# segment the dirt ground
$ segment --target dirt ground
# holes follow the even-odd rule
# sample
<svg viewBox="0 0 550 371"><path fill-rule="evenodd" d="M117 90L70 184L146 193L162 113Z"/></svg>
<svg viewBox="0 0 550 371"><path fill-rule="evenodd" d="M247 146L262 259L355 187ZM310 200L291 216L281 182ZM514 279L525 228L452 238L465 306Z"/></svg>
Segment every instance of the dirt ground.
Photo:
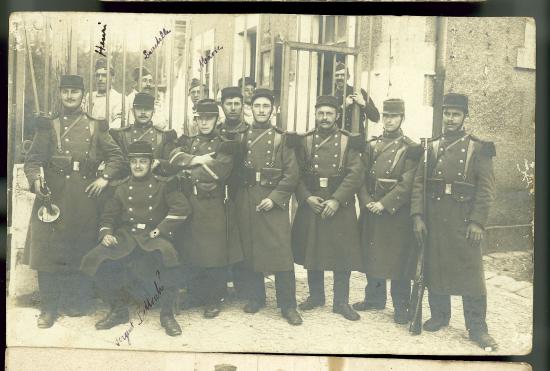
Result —
<svg viewBox="0 0 550 371"><path fill-rule="evenodd" d="M129 335L130 345L127 340L117 346L115 340L131 328L130 324L118 326L108 331L96 331L93 324L107 313L107 308L98 301L95 314L79 318L61 317L52 328L43 330L36 328L36 320L39 313L36 303L27 299L26 304L9 297L7 319L8 327L7 337L9 346L19 345L117 349L222 352L308 353L317 354L386 354L481 355L486 353L469 341L465 330L461 300L458 296L452 299L453 314L450 326L436 333L423 332L419 337L408 334L407 327L393 323L393 310L390 298L384 311L362 312L360 322L350 322L331 312L332 292L332 274L326 274L327 303L325 307L302 313L304 321L302 326L292 327L283 320L275 306L274 282L271 276L266 278L268 301L266 308L253 315L242 313L244 302L235 300L226 303L220 316L214 319L204 319L200 308L182 312L176 317L183 329L183 336L173 338L165 335L158 319L158 310L151 311L144 322L138 326L136 308L130 312L134 325ZM532 277L528 267L529 253L504 253L485 258L488 295L488 324L490 332L499 344L499 349L495 354L524 354L530 352L532 337L532 282L513 278ZM350 286L350 303L362 300L366 280L362 274L353 272ZM301 267L296 266L298 303L306 299L308 293L306 273ZM430 317L426 297L424 307L424 321Z"/></svg>

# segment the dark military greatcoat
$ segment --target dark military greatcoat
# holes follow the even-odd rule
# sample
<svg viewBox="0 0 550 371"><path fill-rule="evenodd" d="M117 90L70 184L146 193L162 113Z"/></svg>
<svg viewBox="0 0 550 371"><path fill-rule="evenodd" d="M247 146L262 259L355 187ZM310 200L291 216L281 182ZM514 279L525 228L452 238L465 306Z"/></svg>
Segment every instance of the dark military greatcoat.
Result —
<svg viewBox="0 0 550 371"><path fill-rule="evenodd" d="M177 133L171 129L167 130L156 126L151 122L144 125L137 123L125 127L109 130L112 136L120 147L125 155L127 155L127 149L130 144L136 141L146 141L151 143L153 151L153 157L160 162L159 167L156 172L160 175L170 175L171 169L167 163L171 152L176 146Z"/></svg>
<svg viewBox="0 0 550 371"><path fill-rule="evenodd" d="M295 261L309 270L326 270L345 271L362 269L362 260L359 237L359 228L355 206L355 195L359 190L364 178L364 165L360 156L364 143L363 136L352 136L349 132L335 128L328 133L318 129L308 132L303 139L303 143L298 150L298 158L302 169L301 178L296 192L298 207L292 230L292 239ZM323 219L310 208L306 201L309 196L318 196L324 200L335 199L341 204L335 215L329 218Z"/></svg>
<svg viewBox="0 0 550 371"><path fill-rule="evenodd" d="M124 165L122 152L109 135L107 123L93 119L83 112L79 110L71 114L62 115L52 120L42 120L39 124L31 147L26 157L24 167L25 173L32 188L40 173L39 168L43 166L47 185L52 193L52 202L60 208L61 212L59 219L51 223L44 223L37 218L37 211L42 204L40 198L35 200L27 236L24 261L37 270L51 272L79 270L81 258L97 244L98 200L87 196L85 190L98 176L98 168L102 161L105 165L103 172L105 178L116 179L120 174Z"/></svg>
<svg viewBox="0 0 550 371"><path fill-rule="evenodd" d="M368 142L364 158L366 166L366 180L358 195L361 208L361 240L363 252L364 268L367 275L379 278L399 280L414 278L417 256L417 250L412 231L412 220L410 216L410 195L418 158L421 154L421 148L399 130L394 133L387 133ZM369 202L379 202L385 207L380 215L374 214L365 207Z"/></svg>
<svg viewBox="0 0 550 371"><path fill-rule="evenodd" d="M484 227L487 221L490 203L494 196L494 180L492 158L495 154L493 142L485 142L463 131L455 133L447 134L430 142L428 158L427 210L423 210L423 168L421 160L416 172L411 199L411 215L423 215L428 231L428 244L425 256L425 275L428 288L436 294L465 295L470 296L485 295L486 291L482 260L481 246L471 246L466 237L467 225L472 222Z"/></svg>
<svg viewBox="0 0 550 371"><path fill-rule="evenodd" d="M94 275L102 262L106 260L118 260L130 255L134 249L140 248L147 252L159 251L162 257L163 265L167 267L173 267L179 264L178 255L171 241L175 234L191 213L191 207L185 196L179 191L176 179L168 180L150 174L147 178L135 179L131 177L118 186L113 197L106 203L99 228L100 241L107 234L115 235L119 243L113 247L105 247L102 243L98 245L83 258L81 269L87 274ZM160 235L155 238L150 238L149 233L156 228L160 229Z"/></svg>
<svg viewBox="0 0 550 371"><path fill-rule="evenodd" d="M284 132L277 128L270 125L261 125L254 123L244 135L241 174L241 179L244 183L237 191L236 201L238 222L245 261L245 265L257 272L276 272L294 270L290 236L289 202L298 182L299 170L295 152L296 136ZM256 206L265 198L271 199L275 205L268 211L256 211Z"/></svg>
<svg viewBox="0 0 550 371"><path fill-rule="evenodd" d="M190 201L193 211L193 215L182 231L177 241L178 246L183 253L183 259L186 263L205 268L226 266L242 260L242 254L236 220L226 216L226 197L225 182L232 170L233 164L233 154L237 149L238 142L229 141L214 133L210 135L199 134L193 137L180 137L179 146L172 154L170 161L173 166L183 169L179 174L180 186ZM194 156L211 154L212 160L207 166L210 171L216 175L217 179L203 167L190 165Z"/></svg>

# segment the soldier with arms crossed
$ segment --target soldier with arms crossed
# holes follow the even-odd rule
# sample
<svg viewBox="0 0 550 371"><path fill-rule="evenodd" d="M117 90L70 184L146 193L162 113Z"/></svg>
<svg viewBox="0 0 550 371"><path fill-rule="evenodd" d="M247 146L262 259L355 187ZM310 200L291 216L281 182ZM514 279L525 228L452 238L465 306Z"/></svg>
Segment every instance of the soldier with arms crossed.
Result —
<svg viewBox="0 0 550 371"><path fill-rule="evenodd" d="M488 216L490 204L494 197L494 180L492 158L495 154L495 148L492 142L483 141L465 131L464 122L468 114L468 97L462 94L450 93L444 96L443 107L443 135L433 140L429 146L427 163L428 167L427 192L427 210L423 210L423 165L418 166L414 182L411 199L411 214L414 220L414 233L419 242L427 239L425 274L431 312L431 318L425 322L423 328L427 331L437 331L449 324L451 313L450 295L462 295L465 320L470 339L485 349L496 349L497 344L489 334L486 321L487 300L482 258L482 251L480 246Z"/></svg>

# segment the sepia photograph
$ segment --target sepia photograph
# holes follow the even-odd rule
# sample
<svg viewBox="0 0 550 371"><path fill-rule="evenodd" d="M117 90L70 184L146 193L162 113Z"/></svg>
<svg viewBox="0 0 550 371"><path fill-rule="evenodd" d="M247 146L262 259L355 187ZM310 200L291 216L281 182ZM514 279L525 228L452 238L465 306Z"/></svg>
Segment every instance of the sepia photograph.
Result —
<svg viewBox="0 0 550 371"><path fill-rule="evenodd" d="M7 346L14 347L81 348L126 351L303 353L308 354L479 355L524 355L532 352L533 326L536 28L533 18L507 17L356 16L289 14L161 14L18 12L9 18L8 93L8 161Z"/></svg>

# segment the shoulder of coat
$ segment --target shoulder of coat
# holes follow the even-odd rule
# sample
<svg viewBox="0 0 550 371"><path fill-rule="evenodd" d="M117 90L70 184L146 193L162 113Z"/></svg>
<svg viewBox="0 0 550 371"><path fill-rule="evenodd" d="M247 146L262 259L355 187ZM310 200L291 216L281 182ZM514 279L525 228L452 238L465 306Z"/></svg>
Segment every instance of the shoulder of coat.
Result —
<svg viewBox="0 0 550 371"><path fill-rule="evenodd" d="M494 142L490 141L481 140L481 139L473 135L470 135L470 139L478 144L480 148L480 153L489 157L493 157L496 156L496 148Z"/></svg>
<svg viewBox="0 0 550 371"><path fill-rule="evenodd" d="M161 133L164 134L166 139L170 141L175 141L177 138L177 134L175 130L174 129L166 128L160 126L154 125L153 127L156 131Z"/></svg>
<svg viewBox="0 0 550 371"><path fill-rule="evenodd" d="M349 143L348 141L350 147L359 151L363 151L365 148L365 143L366 145L364 134L358 133L352 133L348 131L343 129L339 129L342 134L347 136Z"/></svg>

